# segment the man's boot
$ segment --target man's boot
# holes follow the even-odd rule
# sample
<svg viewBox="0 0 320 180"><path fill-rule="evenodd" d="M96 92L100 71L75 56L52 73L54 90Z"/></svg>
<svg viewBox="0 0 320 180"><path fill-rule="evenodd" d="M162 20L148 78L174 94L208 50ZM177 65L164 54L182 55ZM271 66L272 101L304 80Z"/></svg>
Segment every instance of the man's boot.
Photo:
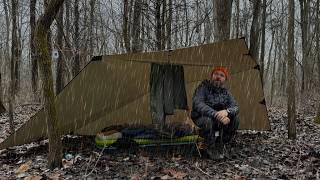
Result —
<svg viewBox="0 0 320 180"><path fill-rule="evenodd" d="M222 160L224 157L223 152L224 146L221 138L222 136L221 137L221 132L217 131L213 134L215 134L214 140L215 139L212 144L211 144L207 150L207 153L210 159L215 160Z"/></svg>

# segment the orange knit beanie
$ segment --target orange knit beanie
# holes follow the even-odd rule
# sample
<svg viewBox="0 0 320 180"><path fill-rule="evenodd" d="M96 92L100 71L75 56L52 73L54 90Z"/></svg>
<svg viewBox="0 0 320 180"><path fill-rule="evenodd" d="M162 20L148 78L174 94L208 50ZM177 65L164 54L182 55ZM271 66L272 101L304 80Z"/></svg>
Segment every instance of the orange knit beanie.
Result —
<svg viewBox="0 0 320 180"><path fill-rule="evenodd" d="M213 68L211 75L211 77L213 73L217 71L219 71L223 72L227 80L229 78L229 74L227 68L223 66L217 66Z"/></svg>

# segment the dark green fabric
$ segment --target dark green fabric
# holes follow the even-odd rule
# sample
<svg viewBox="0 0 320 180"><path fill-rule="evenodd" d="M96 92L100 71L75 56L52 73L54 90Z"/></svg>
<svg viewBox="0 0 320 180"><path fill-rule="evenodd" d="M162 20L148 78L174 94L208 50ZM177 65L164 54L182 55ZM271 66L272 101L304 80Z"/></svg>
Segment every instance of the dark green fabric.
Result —
<svg viewBox="0 0 320 180"><path fill-rule="evenodd" d="M151 64L150 83L150 105L153 123L163 127L165 118L166 115L170 115L174 114L174 109L187 109L187 98L185 86L184 75L184 71L183 66L179 65L164 65L153 63Z"/></svg>

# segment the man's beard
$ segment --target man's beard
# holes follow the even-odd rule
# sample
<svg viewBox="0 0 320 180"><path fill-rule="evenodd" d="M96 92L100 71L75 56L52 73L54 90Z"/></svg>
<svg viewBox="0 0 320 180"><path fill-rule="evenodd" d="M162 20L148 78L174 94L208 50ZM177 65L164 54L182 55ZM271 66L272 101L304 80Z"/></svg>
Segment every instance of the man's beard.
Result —
<svg viewBox="0 0 320 180"><path fill-rule="evenodd" d="M216 80L211 80L211 84L216 87L220 88L224 87L224 83L220 81Z"/></svg>

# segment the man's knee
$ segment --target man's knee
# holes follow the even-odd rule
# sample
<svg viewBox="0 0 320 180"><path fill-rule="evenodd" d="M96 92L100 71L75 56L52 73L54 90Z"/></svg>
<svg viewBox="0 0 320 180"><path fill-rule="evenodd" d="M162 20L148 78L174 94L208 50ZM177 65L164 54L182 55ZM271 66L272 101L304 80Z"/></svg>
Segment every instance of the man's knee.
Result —
<svg viewBox="0 0 320 180"><path fill-rule="evenodd" d="M240 117L236 116L232 119L230 119L230 124L226 126L225 127L223 131L223 142L226 143L230 142L235 135L236 133L237 128L238 130L239 124L239 118Z"/></svg>
<svg viewBox="0 0 320 180"><path fill-rule="evenodd" d="M234 116L236 117L233 117L230 121L232 128L232 130L236 131L239 127L240 120L238 116Z"/></svg>
<svg viewBox="0 0 320 180"><path fill-rule="evenodd" d="M198 118L192 121L194 121L194 122L200 129L205 130L211 130L212 128L212 118L205 116L203 116Z"/></svg>

